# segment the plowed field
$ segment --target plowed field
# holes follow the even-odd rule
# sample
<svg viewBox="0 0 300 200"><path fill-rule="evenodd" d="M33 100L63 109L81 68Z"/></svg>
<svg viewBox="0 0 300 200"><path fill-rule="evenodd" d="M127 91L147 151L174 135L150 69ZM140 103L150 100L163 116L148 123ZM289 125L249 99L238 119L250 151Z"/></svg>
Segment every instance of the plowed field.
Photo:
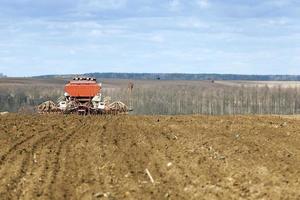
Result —
<svg viewBox="0 0 300 200"><path fill-rule="evenodd" d="M85 117L79 116L69 116L7 115L0 117L0 199L125 199L300 199L300 119L275 116L271 117L257 116L225 116L221 117L195 116L92 116Z"/></svg>

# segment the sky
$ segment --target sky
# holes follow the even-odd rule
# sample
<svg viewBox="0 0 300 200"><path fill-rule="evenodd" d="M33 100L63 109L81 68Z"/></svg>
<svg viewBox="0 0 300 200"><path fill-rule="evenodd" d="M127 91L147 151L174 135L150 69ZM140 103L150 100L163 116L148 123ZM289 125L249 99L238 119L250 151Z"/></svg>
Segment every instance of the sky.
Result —
<svg viewBox="0 0 300 200"><path fill-rule="evenodd" d="M238 74L300 74L300 0L294 0L0 0L0 72L10 76L27 76L49 74L77 74L91 72L117 72L182 73L215 73Z"/></svg>

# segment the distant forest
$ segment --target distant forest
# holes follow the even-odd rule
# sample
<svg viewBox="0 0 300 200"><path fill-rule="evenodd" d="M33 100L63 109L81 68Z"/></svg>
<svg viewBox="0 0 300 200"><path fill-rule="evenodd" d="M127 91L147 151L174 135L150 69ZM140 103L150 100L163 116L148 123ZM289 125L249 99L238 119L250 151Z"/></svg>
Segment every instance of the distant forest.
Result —
<svg viewBox="0 0 300 200"><path fill-rule="evenodd" d="M103 95L111 97L112 100L118 100L122 101L134 109L132 114L160 115L189 114L226 115L245 114L300 114L300 88L293 85L288 84L284 87L280 85L276 86L260 85L262 86L250 85L223 85L216 82L208 81L196 82L198 81L185 82L175 81L171 83L159 84L153 84L157 81L150 81L145 85L140 85L136 84L131 95L128 90L127 85L113 88L103 88ZM5 111L25 113L32 113L37 105L47 100L51 100L56 101L63 93L63 84L33 84L11 84L13 85L0 84L0 111Z"/></svg>
<svg viewBox="0 0 300 200"><path fill-rule="evenodd" d="M173 73L87 73L82 76L89 76L97 78L127 79L140 80L231 80L252 81L300 81L300 75L249 75L227 74L195 74ZM37 76L40 78L67 77L72 77L75 75L47 75L43 76Z"/></svg>
<svg viewBox="0 0 300 200"><path fill-rule="evenodd" d="M300 114L300 89L296 87L270 87L266 85L261 87L257 86L227 86L206 82L206 83L191 85L165 85L148 87L139 87L134 89L132 97L128 99L128 91L125 89L120 89L104 90L104 94L113 97L113 99L123 99L128 105L132 105L134 110L133 114L155 115L160 114L164 115L167 114L171 115L186 114L226 115L255 114L279 114L283 115Z"/></svg>

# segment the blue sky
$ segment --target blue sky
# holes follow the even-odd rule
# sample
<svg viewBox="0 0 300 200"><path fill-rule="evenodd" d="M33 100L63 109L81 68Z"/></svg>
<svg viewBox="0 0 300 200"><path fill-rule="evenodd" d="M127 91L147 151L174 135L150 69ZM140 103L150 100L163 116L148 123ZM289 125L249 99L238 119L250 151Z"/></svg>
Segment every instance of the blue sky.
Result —
<svg viewBox="0 0 300 200"><path fill-rule="evenodd" d="M10 76L25 76L45 74L81 73L90 72L164 72L187 73L227 73L250 74L300 74L300 2L295 0L130 0L0 0L0 72Z"/></svg>

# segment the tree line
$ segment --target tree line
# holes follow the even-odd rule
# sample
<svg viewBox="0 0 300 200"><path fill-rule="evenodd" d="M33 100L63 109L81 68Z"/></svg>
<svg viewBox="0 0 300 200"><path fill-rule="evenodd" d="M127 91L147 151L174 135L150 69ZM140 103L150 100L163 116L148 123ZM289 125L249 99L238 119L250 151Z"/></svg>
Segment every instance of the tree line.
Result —
<svg viewBox="0 0 300 200"><path fill-rule="evenodd" d="M250 75L228 74L195 74L175 73L89 73L83 75L99 78L127 79L148 80L156 80L154 79L161 80L233 80L256 81L300 81L300 75Z"/></svg>
<svg viewBox="0 0 300 200"><path fill-rule="evenodd" d="M120 100L133 108L133 114L137 114L154 115L159 114L163 115L188 114L228 115L245 114L300 114L300 88L296 87L266 86L255 86L243 85L227 86L219 84L198 82L194 84L183 85L170 84L166 85L162 84L161 85L135 86L130 97L129 92L126 85L122 88L103 88L103 95L111 97L112 101ZM0 87L0 111L18 112L25 108L31 110L39 104L47 100L51 100L56 101L63 93L63 87L27 86L18 86L13 88Z"/></svg>
<svg viewBox="0 0 300 200"><path fill-rule="evenodd" d="M85 76L94 77L100 79L122 79L145 80L225 80L223 81L229 80L252 81L300 81L300 75L257 75L223 74L197 74L175 73L87 73L82 75ZM39 78L71 78L77 75L44 75L42 76L36 76Z"/></svg>
<svg viewBox="0 0 300 200"><path fill-rule="evenodd" d="M4 85L0 87L0 112L6 111L13 112L31 112L29 113L35 112L35 107L41 103L45 101L50 100L56 101L60 97L62 93L62 87L44 86L35 85L35 86L30 85L14 86L6 86Z"/></svg>
<svg viewBox="0 0 300 200"><path fill-rule="evenodd" d="M300 114L300 92L299 88L284 88L280 86L276 87L271 87L267 86L261 87L258 86L254 87L241 86L229 87L225 86L219 87L187 86L170 86L172 87L156 86L158 87L139 88L135 88L130 99L128 95L127 89L111 90L104 91L114 99L124 99L127 104L132 104L134 110L133 114L168 114L172 115L177 114L197 114L220 115L253 114L282 114L286 115L295 114Z"/></svg>

